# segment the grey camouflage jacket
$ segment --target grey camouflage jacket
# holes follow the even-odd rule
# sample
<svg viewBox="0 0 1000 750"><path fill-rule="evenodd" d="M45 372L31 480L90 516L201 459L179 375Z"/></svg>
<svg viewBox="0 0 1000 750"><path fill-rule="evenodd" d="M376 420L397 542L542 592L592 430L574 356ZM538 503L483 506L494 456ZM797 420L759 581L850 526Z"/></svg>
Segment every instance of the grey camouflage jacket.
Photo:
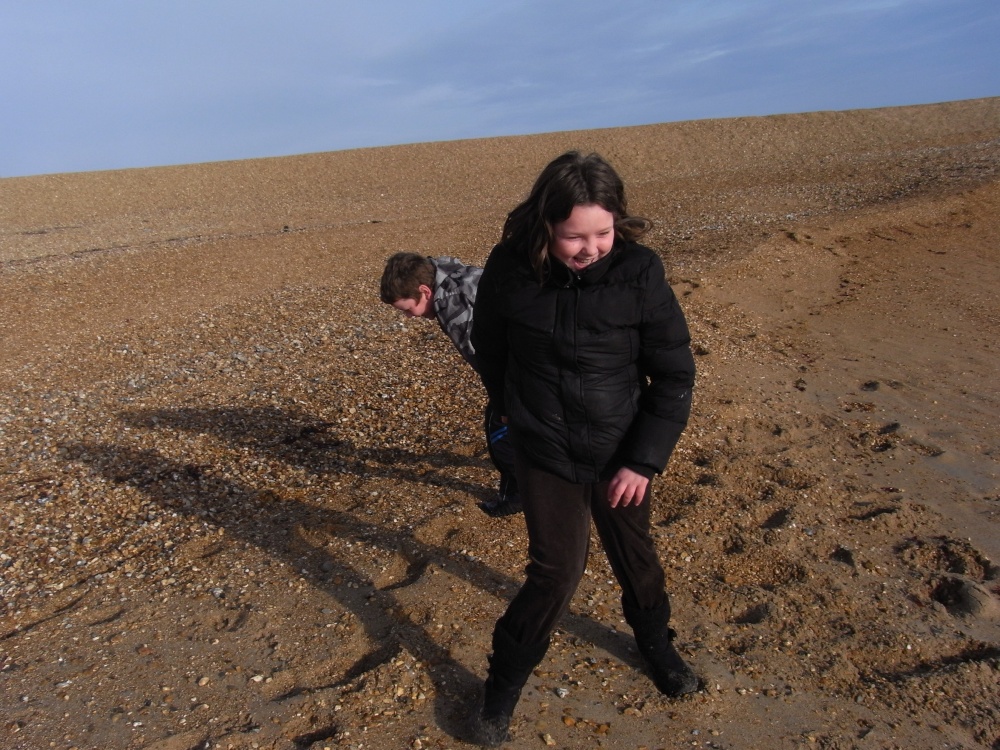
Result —
<svg viewBox="0 0 1000 750"><path fill-rule="evenodd" d="M482 268L465 264L453 257L430 258L435 268L435 286L433 298L433 308L437 319L442 329L449 337L465 360L478 372L475 350L471 342L471 333L473 317L473 309L479 281L483 271Z"/></svg>

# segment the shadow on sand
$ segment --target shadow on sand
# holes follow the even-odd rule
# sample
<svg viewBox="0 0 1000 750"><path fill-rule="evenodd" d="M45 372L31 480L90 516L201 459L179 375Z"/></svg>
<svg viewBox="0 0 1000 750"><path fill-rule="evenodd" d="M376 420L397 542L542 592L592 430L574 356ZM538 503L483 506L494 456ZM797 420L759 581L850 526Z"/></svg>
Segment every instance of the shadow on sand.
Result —
<svg viewBox="0 0 1000 750"><path fill-rule="evenodd" d="M226 467L205 466L192 456L170 457L154 449L143 450L106 443L79 443L65 447L74 459L86 463L113 482L132 486L167 510L210 519L234 538L252 544L273 558L301 567L303 538L293 538L295 528L323 526L339 536L402 555L408 568L402 579L374 591L368 577L344 559L314 546L309 552L322 561L301 571L311 585L331 596L356 615L372 643L382 644L363 656L329 684L300 686L275 699L279 701L312 691L343 686L394 657L403 647L424 664L436 689L435 717L439 727L455 738L465 737L471 695L476 695L482 679L457 662L431 638L425 627L404 617L396 592L417 582L430 564L502 600L521 584L477 560L455 555L453 548L416 539L411 527L393 528L375 524L365 516L363 503L346 510L292 500L269 487L257 487L226 477ZM484 488L448 477L449 466L482 464L481 460L444 451L429 455L394 449L360 448L338 437L334 426L269 407L258 408L152 410L126 413L121 419L133 429L175 430L214 435L249 451L248 460L280 461L317 475L379 476L397 482L413 482L479 494ZM631 639L586 617L567 614L560 628L607 651L623 662L640 666ZM432 472L418 466L434 465Z"/></svg>

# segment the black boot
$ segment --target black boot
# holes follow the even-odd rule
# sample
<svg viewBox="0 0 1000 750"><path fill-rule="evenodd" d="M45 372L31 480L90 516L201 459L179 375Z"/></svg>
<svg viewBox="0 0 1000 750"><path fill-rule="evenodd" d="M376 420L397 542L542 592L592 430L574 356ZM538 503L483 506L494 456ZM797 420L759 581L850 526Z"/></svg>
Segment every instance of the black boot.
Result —
<svg viewBox="0 0 1000 750"><path fill-rule="evenodd" d="M699 680L671 643L677 634L667 626L670 614L669 601L652 610L642 610L623 602L623 609L626 620L633 629L639 651L649 667L654 683L660 692L670 697L676 697L696 691L699 686Z"/></svg>
<svg viewBox="0 0 1000 750"><path fill-rule="evenodd" d="M501 625L496 625L492 640L493 652L488 659L490 666L484 686L483 702L473 720L474 742L485 747L498 747L509 738L509 727L514 709L520 697L521 691L532 671L545 655L549 645L549 640L534 644L525 645L517 643Z"/></svg>

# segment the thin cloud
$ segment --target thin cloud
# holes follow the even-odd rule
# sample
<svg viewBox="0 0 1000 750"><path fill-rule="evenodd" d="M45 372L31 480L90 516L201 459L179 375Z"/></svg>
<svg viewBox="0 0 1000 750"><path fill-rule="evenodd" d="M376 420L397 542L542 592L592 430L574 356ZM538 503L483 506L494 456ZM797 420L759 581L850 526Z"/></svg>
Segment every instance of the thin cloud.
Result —
<svg viewBox="0 0 1000 750"><path fill-rule="evenodd" d="M8 4L0 31L0 98L5 108L0 123L0 176L245 158L399 143L771 113L911 104L1000 94L1000 65L994 43L1000 29L1000 5L994 0L833 0L820 4L789 0L707 0L699 4L626 0L613 6L569 0L500 3L466 0L295 3L180 0L169 7L110 0Z"/></svg>

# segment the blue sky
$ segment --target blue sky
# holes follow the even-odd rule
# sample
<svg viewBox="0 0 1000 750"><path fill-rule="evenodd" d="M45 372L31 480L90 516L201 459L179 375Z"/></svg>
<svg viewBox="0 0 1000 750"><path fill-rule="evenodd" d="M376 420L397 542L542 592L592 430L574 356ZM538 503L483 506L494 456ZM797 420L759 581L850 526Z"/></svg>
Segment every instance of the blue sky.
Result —
<svg viewBox="0 0 1000 750"><path fill-rule="evenodd" d="M697 119L918 104L1000 95L1000 0L557 0L280 0L148 0L0 0L0 177L253 158L405 143L622 126Z"/></svg>

